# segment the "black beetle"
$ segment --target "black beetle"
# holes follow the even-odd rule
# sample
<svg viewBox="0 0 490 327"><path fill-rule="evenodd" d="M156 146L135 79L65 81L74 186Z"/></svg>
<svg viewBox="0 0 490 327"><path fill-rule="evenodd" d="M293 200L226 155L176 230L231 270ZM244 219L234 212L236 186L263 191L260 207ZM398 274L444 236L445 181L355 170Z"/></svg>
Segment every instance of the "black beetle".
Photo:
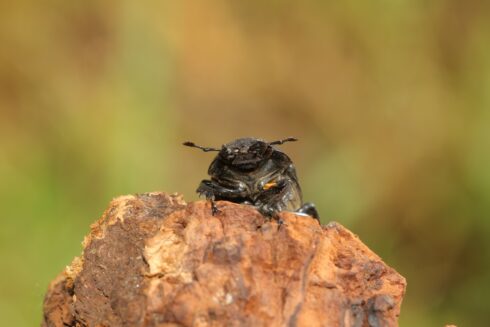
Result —
<svg viewBox="0 0 490 327"><path fill-rule="evenodd" d="M312 203L303 203L301 190L294 165L289 157L284 153L274 148L273 145L279 145L286 142L297 141L297 138L286 138L281 140L270 142L254 138L240 138L222 146L221 149L199 146L191 142L186 142L182 145L198 148L205 152L214 151L219 152L211 164L208 170L211 179L202 181L196 191L199 195L203 195L211 201L213 215L219 211L213 201L224 200L236 203L249 204L257 207L260 212L268 216L275 216L279 211L287 210L309 215L319 220L318 212Z"/></svg>

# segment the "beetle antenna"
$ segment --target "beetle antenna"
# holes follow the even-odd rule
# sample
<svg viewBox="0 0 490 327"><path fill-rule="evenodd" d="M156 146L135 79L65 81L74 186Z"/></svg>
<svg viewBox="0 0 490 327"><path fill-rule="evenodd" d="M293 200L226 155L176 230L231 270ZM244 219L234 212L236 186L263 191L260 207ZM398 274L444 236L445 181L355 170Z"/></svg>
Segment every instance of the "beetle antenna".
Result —
<svg viewBox="0 0 490 327"><path fill-rule="evenodd" d="M289 142L298 141L298 139L293 137L289 137L284 139L271 142L269 142L269 145L280 145L284 143Z"/></svg>
<svg viewBox="0 0 490 327"><path fill-rule="evenodd" d="M199 146L192 142L191 142L188 141L183 143L184 146L194 147L200 149L205 152L216 151L220 152L220 149Z"/></svg>

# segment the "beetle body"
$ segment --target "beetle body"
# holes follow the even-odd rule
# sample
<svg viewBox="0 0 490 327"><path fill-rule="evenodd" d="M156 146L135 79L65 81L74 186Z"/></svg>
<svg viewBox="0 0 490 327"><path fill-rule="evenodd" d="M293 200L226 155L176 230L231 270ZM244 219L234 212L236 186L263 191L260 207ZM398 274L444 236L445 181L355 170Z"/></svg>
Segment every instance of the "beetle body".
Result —
<svg viewBox="0 0 490 327"><path fill-rule="evenodd" d="M293 163L287 155L272 146L297 139L290 138L269 143L263 140L254 138L241 138L224 145L220 149L199 147L190 142L183 143L185 145L199 148L205 151L215 151L219 152L212 162L208 170L211 179L202 181L196 191L201 195L212 201L220 200L253 205L259 209L264 215L272 216L281 211L294 211L310 215L318 220L318 213L311 203L303 204L301 190Z"/></svg>

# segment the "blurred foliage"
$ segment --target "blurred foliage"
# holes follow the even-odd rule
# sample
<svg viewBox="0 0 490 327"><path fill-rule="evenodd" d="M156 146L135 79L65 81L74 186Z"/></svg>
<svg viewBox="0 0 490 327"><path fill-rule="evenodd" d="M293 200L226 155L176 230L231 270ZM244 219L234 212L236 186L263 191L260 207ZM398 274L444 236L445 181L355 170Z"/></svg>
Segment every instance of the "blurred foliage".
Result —
<svg viewBox="0 0 490 327"><path fill-rule="evenodd" d="M318 203L323 221L336 220L353 230L375 251L407 278L409 284L401 315L401 326L440 326L449 322L464 326L485 326L490 316L490 198L490 2L485 0L383 1L188 1L140 3L128 1L4 1L0 2L0 193L1 209L0 254L3 261L0 278L0 316L4 326L32 326L40 323L42 299L48 284L81 249L80 242L112 197L123 194L158 190L184 193L188 200L196 199L194 189L205 173L212 156L179 146L185 140L215 146L240 136L255 136L270 139L293 135L302 141L282 147L296 162L306 199Z"/></svg>

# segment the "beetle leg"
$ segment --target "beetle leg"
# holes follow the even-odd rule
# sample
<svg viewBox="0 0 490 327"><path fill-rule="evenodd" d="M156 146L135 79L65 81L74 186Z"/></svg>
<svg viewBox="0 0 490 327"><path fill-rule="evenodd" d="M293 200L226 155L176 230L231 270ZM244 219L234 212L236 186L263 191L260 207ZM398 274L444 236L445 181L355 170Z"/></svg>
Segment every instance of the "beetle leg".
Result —
<svg viewBox="0 0 490 327"><path fill-rule="evenodd" d="M214 181L208 180L203 180L196 191L198 193L205 196L207 198L211 198L213 195L217 199L222 199L226 200L233 201L233 198L245 198L247 194L246 195L246 190L239 188L233 189L235 188L228 188L219 184Z"/></svg>
<svg viewBox="0 0 490 327"><path fill-rule="evenodd" d="M278 226L278 230L282 227L280 226L286 225L283 219L279 217L279 212L282 211L280 208L266 204L257 207L257 210L270 221L274 220L277 222Z"/></svg>
<svg viewBox="0 0 490 327"><path fill-rule="evenodd" d="M265 189L255 203L259 210L262 214L267 216L272 217L277 213L284 210L288 210L288 207L290 204L292 192L292 185L289 181L285 180L281 180L272 187Z"/></svg>
<svg viewBox="0 0 490 327"><path fill-rule="evenodd" d="M280 230L282 226L287 226L287 225L283 219L279 216L279 212L281 211L276 211L272 214L272 218L277 221L278 227L277 229Z"/></svg>
<svg viewBox="0 0 490 327"><path fill-rule="evenodd" d="M214 200L215 200L215 196L216 192L212 186L212 182L207 180L203 180L196 191L200 196L204 196L206 199L210 201L211 207L211 212L213 216L217 214L219 211Z"/></svg>
<svg viewBox="0 0 490 327"><path fill-rule="evenodd" d="M210 199L211 207L211 211L213 216L214 216L218 213L220 212L220 211L217 206L214 200L212 199Z"/></svg>
<svg viewBox="0 0 490 327"><path fill-rule="evenodd" d="M215 215L220 211L216 205L215 200L224 200L233 201L234 198L238 198L244 194L243 190L239 189L233 189L224 187L211 180L203 180L196 191L199 195L204 196L211 202L211 206L212 214Z"/></svg>
<svg viewBox="0 0 490 327"><path fill-rule="evenodd" d="M319 221L319 215L317 210L314 204L309 202L304 204L295 212L307 214L308 215Z"/></svg>
<svg viewBox="0 0 490 327"><path fill-rule="evenodd" d="M279 218L277 220L278 226L278 230L280 230L282 226L287 226L287 225L284 221L283 219Z"/></svg>

